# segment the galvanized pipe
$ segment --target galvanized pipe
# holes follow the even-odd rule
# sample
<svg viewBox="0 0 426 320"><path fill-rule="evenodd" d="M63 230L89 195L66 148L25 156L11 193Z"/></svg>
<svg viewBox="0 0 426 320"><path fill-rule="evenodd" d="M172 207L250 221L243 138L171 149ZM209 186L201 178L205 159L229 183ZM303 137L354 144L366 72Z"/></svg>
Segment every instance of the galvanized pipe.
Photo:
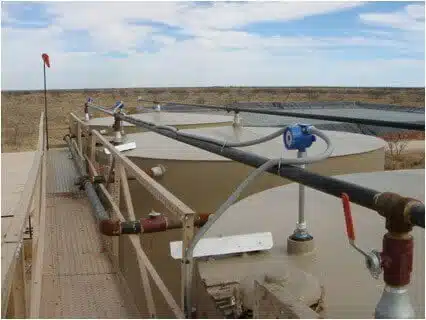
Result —
<svg viewBox="0 0 426 320"><path fill-rule="evenodd" d="M362 206L376 211L383 208L377 205L382 193L378 191L334 178L320 175L292 165L281 165L279 168L275 166L267 170L269 172L302 184L306 186L340 198L343 192L348 194L352 202ZM224 147L205 141L201 141L197 139L186 136L181 136L178 131L173 131L163 127L159 127L154 124L133 118L119 113L115 114L105 108L93 105L88 105L91 107L116 117L124 121L160 134L176 140L225 157L232 160L257 168L266 163L269 159L249 152L229 147ZM424 204L417 201L407 209L405 214L409 219L412 224L424 228ZM385 218L390 218L386 212L381 213ZM398 196L401 200L406 198ZM401 216L404 213L400 212Z"/></svg>
<svg viewBox="0 0 426 320"><path fill-rule="evenodd" d="M327 120L339 122L354 123L368 125L376 125L378 126L412 130L425 131L425 125L424 121L420 121L417 123L407 123L399 121L394 121L363 118L355 118L332 115L313 114L309 114L301 112L293 112L277 110L267 110L259 108L234 107L228 106L219 106L196 104L178 103L161 101L162 104L173 104L203 108L209 109L222 110L229 112L243 112L272 115L281 116L296 117L310 119ZM139 101L154 102L151 100L141 100Z"/></svg>
<svg viewBox="0 0 426 320"><path fill-rule="evenodd" d="M298 225L298 229L306 229L305 214L305 187L303 184L299 184L299 204ZM298 151L298 158L302 158L306 156L306 151ZM304 164L299 167L304 168L305 166Z"/></svg>

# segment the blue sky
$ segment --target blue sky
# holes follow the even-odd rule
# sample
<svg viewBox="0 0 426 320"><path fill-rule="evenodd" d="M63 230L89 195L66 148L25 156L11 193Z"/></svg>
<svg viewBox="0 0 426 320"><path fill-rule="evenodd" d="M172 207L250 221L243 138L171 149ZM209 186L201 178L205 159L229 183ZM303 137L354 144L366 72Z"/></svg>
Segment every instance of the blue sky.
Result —
<svg viewBox="0 0 426 320"><path fill-rule="evenodd" d="M48 84L51 89L119 87L220 86L425 86L425 13L424 2L279 2L256 1L240 2L141 2L2 2L2 89L40 89L42 85L41 53L46 52L50 55L52 67L48 72Z"/></svg>

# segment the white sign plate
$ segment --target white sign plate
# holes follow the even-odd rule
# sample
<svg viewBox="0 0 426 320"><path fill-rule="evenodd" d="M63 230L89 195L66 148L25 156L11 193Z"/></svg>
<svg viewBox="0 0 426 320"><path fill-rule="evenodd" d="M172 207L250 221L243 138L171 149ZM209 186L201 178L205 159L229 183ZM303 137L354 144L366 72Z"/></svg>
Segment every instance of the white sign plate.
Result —
<svg viewBox="0 0 426 320"><path fill-rule="evenodd" d="M236 253L241 253L246 252L268 250L273 247L273 238L270 232L264 233L257 233L220 237L201 239L197 244L194 250L194 257L201 257L222 255ZM182 241L170 242L170 248L171 256L175 259L182 259Z"/></svg>
<svg viewBox="0 0 426 320"><path fill-rule="evenodd" d="M132 150L136 148L136 143L134 142L130 142L128 143L122 144L114 147L120 152L125 151ZM104 148L104 152L107 154L110 154L110 151L108 149Z"/></svg>

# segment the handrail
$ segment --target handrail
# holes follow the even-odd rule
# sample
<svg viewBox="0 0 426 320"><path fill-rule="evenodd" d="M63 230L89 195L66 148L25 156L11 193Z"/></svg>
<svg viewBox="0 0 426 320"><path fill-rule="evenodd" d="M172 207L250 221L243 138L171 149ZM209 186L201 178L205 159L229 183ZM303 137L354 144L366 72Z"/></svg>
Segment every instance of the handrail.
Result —
<svg viewBox="0 0 426 320"><path fill-rule="evenodd" d="M113 211L113 219L117 219L122 222L125 221L118 204L120 200L120 195L116 192L123 187L125 201L128 212L132 212L130 193L128 188L126 171L128 171L141 185L167 208L172 213L183 220L186 227L182 228L184 235L184 239L193 234L194 225L188 225L184 222L193 222L194 211L187 206L141 169L123 155L108 141L97 130L90 130L90 127L74 114L70 112L70 120L78 125L74 129L74 123L70 123L70 132L73 137L71 145L88 165L90 173L94 176L98 176L98 172L94 164L96 162L94 148L97 142L101 143L103 147L110 151L110 155L114 161L110 164L115 167L114 182L114 191L111 195L104 183L97 184L107 199L111 206ZM136 253L142 279L144 291L146 295L148 310L153 318L156 312L151 290L146 272L147 270L172 311L177 318L184 318L184 314L179 306L157 272L144 251L141 245L137 235L127 235ZM118 247L113 245L113 250L109 251L110 257L114 264L118 264ZM182 264L182 297L183 291L188 265ZM89 136L91 148L90 155L85 154L89 145ZM84 134L85 139L78 139ZM189 241L184 241L189 245ZM183 306L183 296L181 302Z"/></svg>
<svg viewBox="0 0 426 320"><path fill-rule="evenodd" d="M43 153L40 184L40 194L38 216L37 218L38 222L37 224L39 229L35 239L33 241L33 252L35 252L35 257L33 257L33 265L31 281L31 290L30 299L29 318L39 318L41 299L42 281L43 263L44 259L46 220L46 191L47 169L47 138L45 130L43 128L43 123L41 119L39 138L39 148Z"/></svg>
<svg viewBox="0 0 426 320"><path fill-rule="evenodd" d="M5 316L8 308L8 303L14 301L14 312L20 313L18 316L27 317L29 306L26 300L26 281L24 276L25 272L25 259L23 239L26 221L30 221L31 217L30 213L33 201L36 201L36 215L38 216L42 210L43 203L42 190L40 188L43 180L45 161L45 144L44 121L44 113L42 112L40 118L38 141L34 159L20 200L14 211L12 220L2 240L2 265L7 270L2 270L2 316ZM11 290L15 282L24 289L16 290ZM42 199L36 199L36 189L38 189L37 195L41 197ZM34 224L38 224L38 217L35 218ZM19 257L21 264L16 264ZM33 295L30 291L30 298L33 299ZM13 294L13 299L9 299L11 294ZM33 233L33 246L35 242ZM3 257L3 252L5 252L5 257ZM33 248L32 252L36 251ZM32 270L32 276L34 275Z"/></svg>

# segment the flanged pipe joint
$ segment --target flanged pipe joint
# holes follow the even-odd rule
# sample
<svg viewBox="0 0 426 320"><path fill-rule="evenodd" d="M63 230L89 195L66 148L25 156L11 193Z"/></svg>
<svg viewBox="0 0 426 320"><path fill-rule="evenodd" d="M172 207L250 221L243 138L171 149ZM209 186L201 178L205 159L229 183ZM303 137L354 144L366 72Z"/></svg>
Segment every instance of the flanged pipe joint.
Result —
<svg viewBox="0 0 426 320"><path fill-rule="evenodd" d="M313 251L314 247L313 237L309 234L306 223L304 210L305 198L305 186L299 183L299 212L297 225L292 235L288 238L287 245L287 250L289 254L301 254ZM313 126L306 124L296 124L287 127L283 134L283 138L285 146L288 150L298 150L297 157L302 158L306 157L306 149L310 147L316 140L316 137L310 131ZM304 165L301 166L303 169Z"/></svg>

